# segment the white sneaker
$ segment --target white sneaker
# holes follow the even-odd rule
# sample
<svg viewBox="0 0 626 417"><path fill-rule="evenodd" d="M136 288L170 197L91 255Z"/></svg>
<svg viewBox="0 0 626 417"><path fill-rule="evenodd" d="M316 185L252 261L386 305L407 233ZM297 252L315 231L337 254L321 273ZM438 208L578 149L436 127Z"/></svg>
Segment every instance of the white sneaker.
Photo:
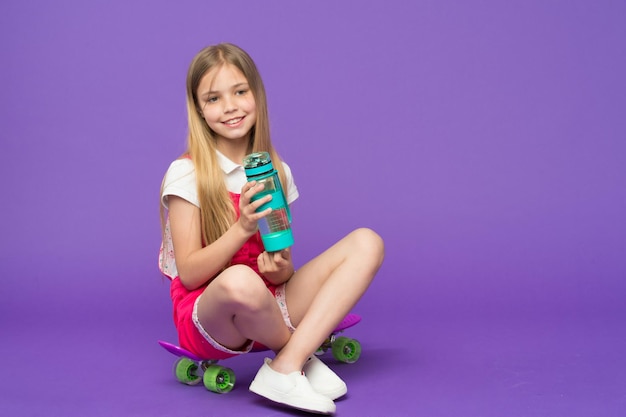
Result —
<svg viewBox="0 0 626 417"><path fill-rule="evenodd" d="M323 395L332 400L339 398L347 393L347 387L344 381L339 378L330 368L314 355L304 364L303 370L313 389L318 393Z"/></svg>
<svg viewBox="0 0 626 417"><path fill-rule="evenodd" d="M266 358L263 365L256 375L249 388L249 390L272 401L283 404L305 411L322 414L331 414L336 411L336 407L333 401L327 397L314 391L308 379L300 372L295 372L288 374L283 374L273 370L269 365L272 359Z"/></svg>

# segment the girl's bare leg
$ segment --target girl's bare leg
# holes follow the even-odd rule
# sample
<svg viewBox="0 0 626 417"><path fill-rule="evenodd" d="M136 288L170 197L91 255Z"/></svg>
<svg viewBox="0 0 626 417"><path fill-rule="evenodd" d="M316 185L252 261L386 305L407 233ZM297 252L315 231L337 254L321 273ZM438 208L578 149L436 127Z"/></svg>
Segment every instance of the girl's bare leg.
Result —
<svg viewBox="0 0 626 417"><path fill-rule="evenodd" d="M198 318L205 330L217 341L224 346L234 350L239 350L250 340L255 340L273 350L278 351L287 343L291 334L284 321L280 310L275 299L259 276L251 269L246 266L236 265L227 269L214 279L201 296L198 306Z"/></svg>
<svg viewBox="0 0 626 417"><path fill-rule="evenodd" d="M288 340L271 364L272 369L282 373L288 373L301 370L308 357L313 354L336 326L355 305L367 289L382 263L384 256L384 245L381 238L374 232L368 229L358 229L351 233L320 255L299 269L289 281L286 288L286 300L292 323L297 329Z"/></svg>

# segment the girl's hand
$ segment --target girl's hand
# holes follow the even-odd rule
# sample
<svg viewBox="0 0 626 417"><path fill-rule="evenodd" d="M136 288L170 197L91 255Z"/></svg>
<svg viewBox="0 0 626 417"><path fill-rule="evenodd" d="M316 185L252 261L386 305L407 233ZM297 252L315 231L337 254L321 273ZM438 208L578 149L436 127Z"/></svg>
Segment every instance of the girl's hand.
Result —
<svg viewBox="0 0 626 417"><path fill-rule="evenodd" d="M291 252L289 248L281 251L268 253L269 252L264 252L259 255L257 259L259 270L271 283L276 284L282 283L288 280L294 272L291 256Z"/></svg>
<svg viewBox="0 0 626 417"><path fill-rule="evenodd" d="M242 189L239 203L240 217L238 221L246 233L251 236L257 231L258 224L258 220L268 215L273 210L270 208L258 213L256 211L259 207L268 202L272 199L272 196L269 194L251 203L251 198L256 194L264 189L264 184L257 184L257 181L252 181L245 184Z"/></svg>

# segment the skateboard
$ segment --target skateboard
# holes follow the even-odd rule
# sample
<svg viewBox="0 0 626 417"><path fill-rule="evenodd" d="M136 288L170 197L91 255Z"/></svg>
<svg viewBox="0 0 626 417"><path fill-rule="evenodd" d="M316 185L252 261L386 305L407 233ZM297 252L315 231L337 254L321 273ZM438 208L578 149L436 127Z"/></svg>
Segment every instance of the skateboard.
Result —
<svg viewBox="0 0 626 417"><path fill-rule="evenodd" d="M227 393L234 388L236 377L232 369L219 365L217 360L202 358L183 348L164 341L158 341L159 345L178 358L174 364L173 371L175 378L180 382L187 385L198 385L201 380L207 390L217 393ZM317 355L324 355L329 349L336 360L346 363L354 363L359 359L361 352L361 345L357 340L338 335L361 321L361 316L354 314L348 314L338 325L315 353ZM256 352L268 350L269 349L252 349Z"/></svg>
<svg viewBox="0 0 626 417"><path fill-rule="evenodd" d="M315 353L318 356L322 355L329 350L331 350L333 357L340 362L349 363L354 363L359 359L361 352L361 346L358 340L349 338L344 336L339 336L343 331L357 324L361 321L361 316L354 314L348 314L338 325Z"/></svg>

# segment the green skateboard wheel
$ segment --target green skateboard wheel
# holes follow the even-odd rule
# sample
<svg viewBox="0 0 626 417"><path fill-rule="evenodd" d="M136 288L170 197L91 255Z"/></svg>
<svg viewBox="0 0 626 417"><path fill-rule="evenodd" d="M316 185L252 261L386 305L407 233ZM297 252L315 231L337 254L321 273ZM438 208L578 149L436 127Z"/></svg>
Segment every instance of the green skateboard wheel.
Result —
<svg viewBox="0 0 626 417"><path fill-rule="evenodd" d="M359 342L354 339L350 339L346 337L338 337L334 342L332 346L332 353L335 358L339 361L347 363L352 363L356 362L359 358L361 353L361 346Z"/></svg>
<svg viewBox="0 0 626 417"><path fill-rule="evenodd" d="M189 385L195 385L200 382L200 378L197 374L198 367L195 362L187 358L181 358L177 360L174 366L174 375L178 381L184 384Z"/></svg>
<svg viewBox="0 0 626 417"><path fill-rule="evenodd" d="M235 382L235 375L232 369L216 365L211 365L204 371L203 381L207 390L218 393L227 393L233 389Z"/></svg>

